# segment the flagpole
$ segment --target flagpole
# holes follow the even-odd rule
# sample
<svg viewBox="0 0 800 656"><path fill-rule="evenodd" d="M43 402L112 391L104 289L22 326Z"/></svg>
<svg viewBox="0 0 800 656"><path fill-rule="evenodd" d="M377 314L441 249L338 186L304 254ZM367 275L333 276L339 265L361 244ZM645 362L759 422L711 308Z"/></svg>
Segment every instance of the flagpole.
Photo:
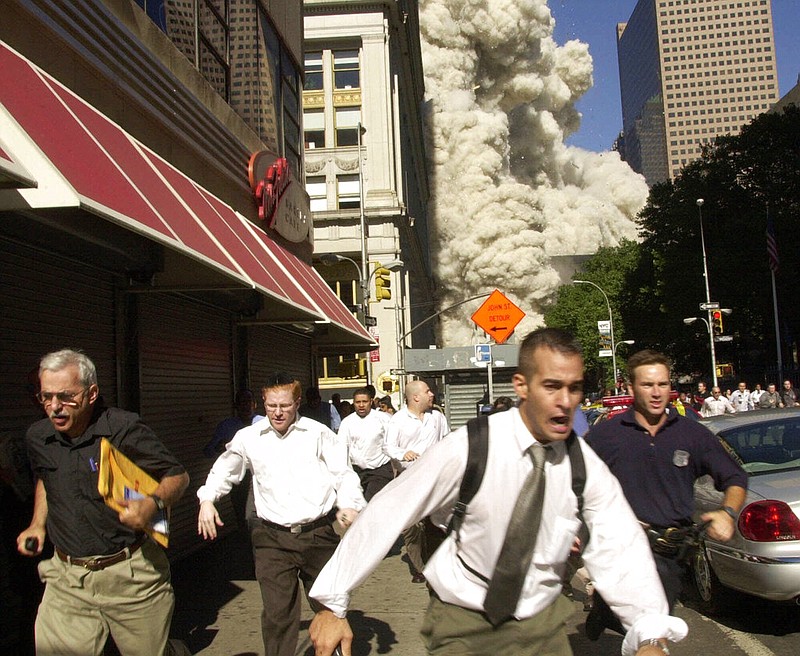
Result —
<svg viewBox="0 0 800 656"><path fill-rule="evenodd" d="M775 276L774 271L771 271L771 277L773 301L773 307L775 328L777 361L778 369L778 384L780 384L783 379L782 364L782 355L780 334L778 309L776 289Z"/></svg>

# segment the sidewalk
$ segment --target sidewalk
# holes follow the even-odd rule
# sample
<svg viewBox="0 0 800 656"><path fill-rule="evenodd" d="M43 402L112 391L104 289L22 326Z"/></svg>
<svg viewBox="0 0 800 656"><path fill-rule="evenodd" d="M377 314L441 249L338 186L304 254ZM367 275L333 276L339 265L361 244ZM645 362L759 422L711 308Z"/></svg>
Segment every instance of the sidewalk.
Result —
<svg viewBox="0 0 800 656"><path fill-rule="evenodd" d="M176 607L171 636L182 640L193 654L205 656L258 656L263 654L260 623L262 604L258 585L254 578L251 553L246 540L240 532L216 542L200 552L174 565L173 579L176 595ZM419 628L428 603L427 587L423 584L412 584L408 567L399 555L390 555L364 584L353 594L352 609L348 615L355 635L353 656L390 653L396 656L421 656L425 653L419 634ZM306 630L313 615L304 598L300 635L297 656L314 656Z"/></svg>
<svg viewBox="0 0 800 656"><path fill-rule="evenodd" d="M204 656L261 656L263 652L260 627L261 601L259 587L253 576L252 558L246 538L239 532L215 543L173 566L173 581L176 593L176 608L171 636L183 640L192 654ZM408 567L399 554L388 556L368 579L354 594L348 616L354 631L353 656L388 654L392 656L424 656L425 651L418 632L429 600L426 585L412 583ZM617 656L620 652L622 637L607 632L596 642L589 642L584 633L583 595L577 591L573 600L575 611L567 624L567 632L574 656ZM304 599L297 656L315 656L306 633L312 613ZM673 649L673 654L689 654L691 649L682 645Z"/></svg>

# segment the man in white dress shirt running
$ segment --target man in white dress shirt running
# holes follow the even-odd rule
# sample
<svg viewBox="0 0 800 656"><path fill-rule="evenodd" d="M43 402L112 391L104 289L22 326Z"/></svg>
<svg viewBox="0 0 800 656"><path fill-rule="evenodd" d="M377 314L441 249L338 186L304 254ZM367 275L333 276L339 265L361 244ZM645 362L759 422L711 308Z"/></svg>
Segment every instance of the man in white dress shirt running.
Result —
<svg viewBox="0 0 800 656"><path fill-rule="evenodd" d="M406 406L391 416L385 448L386 453L392 458L392 464L399 475L412 466L424 452L447 435L449 429L444 415L439 411L433 409L434 395L426 382L419 380L408 382L405 390ZM423 572L425 560L430 550L426 544L427 534L431 527L429 523L422 519L407 527L403 534L406 551L412 570L412 582L417 583L425 583Z"/></svg>
<svg viewBox="0 0 800 656"><path fill-rule="evenodd" d="M275 374L264 386L263 395L266 418L237 432L212 467L205 484L196 492L199 500L198 532L206 539L214 539L222 522L214 504L242 480L247 470L252 472L256 519L251 521L251 538L256 575L262 594L262 635L266 656L295 656L300 622L299 581L308 590L338 544L339 539L332 526L334 519L344 528L348 527L366 504L357 476L348 464L347 443L329 428L309 418L297 415L302 391L300 383L286 374Z"/></svg>
<svg viewBox="0 0 800 656"><path fill-rule="evenodd" d="M580 527L577 498L572 490L572 470L565 443L572 432L572 415L583 397L583 362L579 343L566 331L545 328L529 334L520 347L518 372L512 377L520 407L489 416L488 457L481 487L471 502L459 532L450 534L424 569L432 594L422 633L429 655L498 654L568 656L572 653L563 622L573 611L572 604L561 592L566 563ZM345 617L352 592L378 566L402 528L430 514L439 526L445 525L458 496L468 457L467 429L461 428L430 448L414 466L390 483L361 514L313 585L310 595L327 608L316 614L309 631L318 656L329 656L338 644L350 656L353 634ZM621 650L624 656L662 656L668 652L666 640L681 640L688 630L682 619L670 616L647 540L617 482L603 462L579 439L586 470L583 517L591 535L582 555L590 576L628 630ZM532 559L518 598L505 600L514 609L507 620L493 624L484 611L484 603L519 493L535 465L527 450L537 445L546 449L544 507Z"/></svg>
<svg viewBox="0 0 800 656"><path fill-rule="evenodd" d="M349 448L350 463L360 479L365 498L369 502L373 496L389 483L394 477L390 458L384 451L388 424L391 416L372 407L372 399L368 389L360 388L355 391L353 398L354 412L343 419L339 428L338 435L345 440Z"/></svg>

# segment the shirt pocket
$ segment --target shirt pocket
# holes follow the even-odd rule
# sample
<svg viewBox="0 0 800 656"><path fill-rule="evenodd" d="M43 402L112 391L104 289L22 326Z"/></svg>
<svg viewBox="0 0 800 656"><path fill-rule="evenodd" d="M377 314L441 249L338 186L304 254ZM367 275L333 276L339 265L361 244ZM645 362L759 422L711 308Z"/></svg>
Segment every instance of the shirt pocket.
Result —
<svg viewBox="0 0 800 656"><path fill-rule="evenodd" d="M537 552L540 552L543 563L548 564L562 563L566 561L577 536L581 523L577 518L566 518L557 516L553 521L550 531L539 537L548 537L544 545L540 543Z"/></svg>

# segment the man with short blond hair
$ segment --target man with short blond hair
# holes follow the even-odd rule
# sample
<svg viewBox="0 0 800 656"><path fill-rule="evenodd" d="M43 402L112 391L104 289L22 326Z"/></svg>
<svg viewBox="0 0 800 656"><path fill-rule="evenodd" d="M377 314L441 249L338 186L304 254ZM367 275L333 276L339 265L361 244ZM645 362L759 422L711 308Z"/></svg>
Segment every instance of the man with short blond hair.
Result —
<svg viewBox="0 0 800 656"><path fill-rule="evenodd" d="M262 636L266 656L295 656L300 624L299 580L308 591L322 567L334 551L340 541L332 525L335 519L342 528L347 528L366 504L357 476L348 464L347 443L324 424L298 414L301 395L300 382L280 372L269 378L262 391L266 418L237 432L212 467L205 484L196 492L199 500L198 532L205 539L216 539L218 526L223 525L215 506L216 502L242 480L249 469L252 473L256 518L251 521L251 540L256 573L262 596Z"/></svg>
<svg viewBox="0 0 800 656"><path fill-rule="evenodd" d="M645 350L632 355L628 362L628 371L634 403L627 411L592 427L586 440L617 478L639 522L645 527L671 612L680 594L683 571L680 549L664 549L662 538L667 530L691 527L694 508L694 482L703 475L711 475L718 490L725 491L720 509L704 513L700 520L710 522L707 532L714 540L727 541L733 537L738 513L745 501L748 475L734 461L713 434L700 423L686 418L670 408L671 381L670 376L671 363L665 355L655 351ZM601 597L597 597L586 623L587 636L595 641L606 627L621 631L620 626ZM719 396L719 387L714 387L714 395Z"/></svg>

